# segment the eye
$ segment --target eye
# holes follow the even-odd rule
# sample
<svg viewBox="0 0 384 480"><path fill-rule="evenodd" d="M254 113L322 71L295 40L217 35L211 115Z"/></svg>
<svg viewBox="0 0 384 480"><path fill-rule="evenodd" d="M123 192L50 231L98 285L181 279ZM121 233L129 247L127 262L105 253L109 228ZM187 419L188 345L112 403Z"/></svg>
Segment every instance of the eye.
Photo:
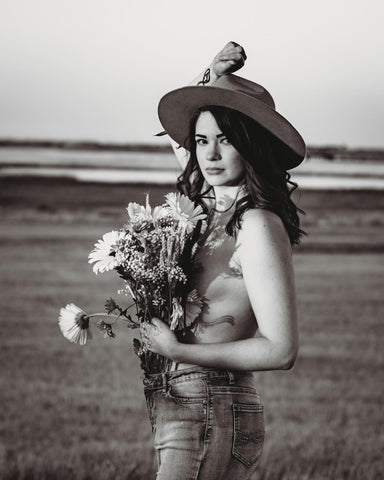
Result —
<svg viewBox="0 0 384 480"><path fill-rule="evenodd" d="M207 144L207 140L203 138L199 137L195 139L197 145L205 145Z"/></svg>
<svg viewBox="0 0 384 480"><path fill-rule="evenodd" d="M232 145L232 144L228 138L227 137L223 137L221 141L221 143L225 144L226 145Z"/></svg>

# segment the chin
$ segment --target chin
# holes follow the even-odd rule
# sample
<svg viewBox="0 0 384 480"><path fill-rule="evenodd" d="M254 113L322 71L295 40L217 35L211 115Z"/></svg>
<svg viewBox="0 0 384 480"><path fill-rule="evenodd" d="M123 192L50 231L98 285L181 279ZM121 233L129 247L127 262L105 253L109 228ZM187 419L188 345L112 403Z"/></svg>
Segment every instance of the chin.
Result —
<svg viewBox="0 0 384 480"><path fill-rule="evenodd" d="M205 180L213 187L216 186L235 186L239 184L237 180L220 179L210 178Z"/></svg>

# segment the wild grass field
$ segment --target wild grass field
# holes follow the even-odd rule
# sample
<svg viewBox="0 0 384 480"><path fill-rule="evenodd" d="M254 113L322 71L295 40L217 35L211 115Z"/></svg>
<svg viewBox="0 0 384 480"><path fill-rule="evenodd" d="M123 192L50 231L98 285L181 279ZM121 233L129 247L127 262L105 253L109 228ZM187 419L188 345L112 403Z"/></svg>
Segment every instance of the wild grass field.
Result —
<svg viewBox="0 0 384 480"><path fill-rule="evenodd" d="M62 182L8 180L0 185L2 223L0 227L1 262L0 267L1 326L0 435L0 479L7 480L140 480L154 478L156 469L138 362L130 346L135 333L118 326L116 340L104 339L94 328L94 339L84 347L73 345L63 338L57 326L58 309L71 301L89 311L101 311L105 299L119 288L118 278L113 272L95 276L87 262L87 255L101 234L120 225L124 218L124 205L131 200L142 201L146 187L91 185ZM257 373L256 377L266 414L267 434L265 449L255 480L384 479L382 413L384 350L382 346L384 335L384 221L383 216L384 192L337 193L303 191L299 203L308 212L303 225L310 235L294 253L300 322L301 348L295 367L291 371ZM151 197L155 205L169 188L151 188Z"/></svg>

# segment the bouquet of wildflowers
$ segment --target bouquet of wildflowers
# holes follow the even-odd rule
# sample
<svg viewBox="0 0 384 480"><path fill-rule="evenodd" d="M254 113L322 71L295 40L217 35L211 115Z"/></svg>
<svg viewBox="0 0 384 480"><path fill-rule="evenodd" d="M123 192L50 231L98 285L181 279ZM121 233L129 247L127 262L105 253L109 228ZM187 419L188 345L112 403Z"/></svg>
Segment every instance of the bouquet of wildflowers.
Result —
<svg viewBox="0 0 384 480"><path fill-rule="evenodd" d="M91 335L89 324L91 317L101 316L114 317L111 321L99 321L97 325L104 335L113 338L115 334L112 329L113 323L118 319L124 320L129 328L138 328L142 322L150 322L153 317L157 317L168 324L173 331L181 331L191 326L201 312L204 303L197 291L189 288L190 273L202 222L206 217L201 207L197 206L186 196L169 192L163 205L152 208L147 197L145 206L130 202L127 208L128 217L127 221L120 230L106 233L89 255L89 263L93 263L93 270L96 274L115 269L122 279L124 285L118 293L132 298L133 303L123 309L111 298L105 302L106 313L88 315L73 303L60 310L59 324L64 336L73 342L84 344ZM147 350L139 339L134 339L135 351L141 359L143 370L153 373L163 371L166 359ZM136 306L136 319L127 313L132 304Z"/></svg>

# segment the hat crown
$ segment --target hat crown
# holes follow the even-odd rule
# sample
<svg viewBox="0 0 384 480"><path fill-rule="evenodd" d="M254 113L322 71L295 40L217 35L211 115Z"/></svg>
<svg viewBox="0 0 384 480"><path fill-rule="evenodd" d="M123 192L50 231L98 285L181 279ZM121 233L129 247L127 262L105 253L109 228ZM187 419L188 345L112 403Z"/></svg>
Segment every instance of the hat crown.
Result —
<svg viewBox="0 0 384 480"><path fill-rule="evenodd" d="M233 91L248 95L261 102L269 106L270 108L275 109L275 104L273 99L269 92L262 86L258 84L241 77L231 74L233 75L225 75L218 78L211 86Z"/></svg>

